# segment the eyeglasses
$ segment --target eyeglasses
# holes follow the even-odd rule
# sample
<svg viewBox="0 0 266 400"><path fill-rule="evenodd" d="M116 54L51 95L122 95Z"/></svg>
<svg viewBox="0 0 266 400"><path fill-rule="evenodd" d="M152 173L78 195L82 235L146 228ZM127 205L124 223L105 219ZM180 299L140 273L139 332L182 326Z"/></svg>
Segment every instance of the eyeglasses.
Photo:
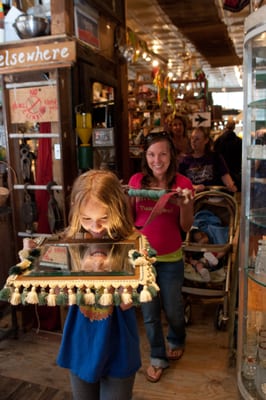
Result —
<svg viewBox="0 0 266 400"><path fill-rule="evenodd" d="M144 141L145 145L147 145L151 143L154 139L165 138L169 140L169 141L173 140L171 139L171 135L168 132L164 131L160 131L156 132L151 132L145 137Z"/></svg>

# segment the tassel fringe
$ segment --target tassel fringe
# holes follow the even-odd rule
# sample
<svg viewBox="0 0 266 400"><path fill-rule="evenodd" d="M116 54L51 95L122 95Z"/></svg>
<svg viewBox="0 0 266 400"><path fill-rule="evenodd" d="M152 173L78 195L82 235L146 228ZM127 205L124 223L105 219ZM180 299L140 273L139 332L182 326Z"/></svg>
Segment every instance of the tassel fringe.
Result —
<svg viewBox="0 0 266 400"><path fill-rule="evenodd" d="M152 300L152 296L148 289L147 285L144 285L143 289L140 293L140 301L141 303L148 302Z"/></svg>
<svg viewBox="0 0 266 400"><path fill-rule="evenodd" d="M31 292L30 290L26 296L25 301L28 304L38 304L39 302L38 296L36 292L36 288L33 286L32 285Z"/></svg>
<svg viewBox="0 0 266 400"><path fill-rule="evenodd" d="M20 304L21 302L21 296L18 288L14 288L16 289L14 290L11 296L11 300L10 301L11 305L16 306Z"/></svg>
<svg viewBox="0 0 266 400"><path fill-rule="evenodd" d="M47 299L47 304L48 306L52 306L52 307L56 306L56 295L53 288L52 287L49 291L49 294L47 296L46 301Z"/></svg>
<svg viewBox="0 0 266 400"><path fill-rule="evenodd" d="M124 288L122 293L121 296L122 303L124 303L126 305L133 303L132 297L130 293L129 293L127 288Z"/></svg>
<svg viewBox="0 0 266 400"><path fill-rule="evenodd" d="M0 300L3 301L9 301L11 296L11 289L8 287L4 287L0 292Z"/></svg>
<svg viewBox="0 0 266 400"><path fill-rule="evenodd" d="M108 306L113 305L118 306L122 303L126 305L131 304L138 307L141 303L150 301L158 294L158 285L154 282L152 282L148 285L144 285L139 292L139 287L135 288L130 287L118 288L113 289L113 287L97 289L91 288L74 288L55 290L55 288L49 288L48 293L44 287L39 292L34 285L30 289L25 287L24 287L22 293L19 287L9 288L3 288L0 292L0 300L8 301L15 306L20 304L24 305L31 304L46 305L50 307L68 305L76 305L80 306L85 305L91 305Z"/></svg>
<svg viewBox="0 0 266 400"><path fill-rule="evenodd" d="M73 289L68 289L68 304L69 306L77 304L77 299L76 294Z"/></svg>
<svg viewBox="0 0 266 400"><path fill-rule="evenodd" d="M92 289L88 288L87 287L86 292L84 295L84 301L85 305L94 305L95 303L95 294L91 292L91 290Z"/></svg>
<svg viewBox="0 0 266 400"><path fill-rule="evenodd" d="M105 288L103 293L101 297L99 299L98 304L102 305L103 306L108 306L113 304L113 295L110 293L109 293L107 288Z"/></svg>

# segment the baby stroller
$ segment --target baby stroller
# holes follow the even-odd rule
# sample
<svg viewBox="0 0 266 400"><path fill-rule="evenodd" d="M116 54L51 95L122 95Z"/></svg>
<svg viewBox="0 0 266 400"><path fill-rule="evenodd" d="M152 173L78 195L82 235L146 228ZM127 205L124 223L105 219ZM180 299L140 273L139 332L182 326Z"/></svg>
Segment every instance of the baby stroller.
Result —
<svg viewBox="0 0 266 400"><path fill-rule="evenodd" d="M237 251L238 235L238 221L239 217L238 204L234 196L225 192L221 189L210 189L203 192L196 194L194 200L194 221L192 229L187 234L183 246L185 262L185 276L183 288L185 315L185 319L187 324L191 322L191 309L192 305L191 298L195 296L209 297L219 299L215 317L215 327L220 330L225 329L229 318L229 307L230 291L232 280L235 256ZM210 267L208 271L208 279L204 279L204 275L200 274L195 266L198 262L194 263L192 260L197 259L201 261L205 259L205 255L208 261L212 256L208 259L207 254L217 255L216 260L216 264ZM192 239L192 230L195 234L195 229L205 233L209 239L209 243L195 243Z"/></svg>

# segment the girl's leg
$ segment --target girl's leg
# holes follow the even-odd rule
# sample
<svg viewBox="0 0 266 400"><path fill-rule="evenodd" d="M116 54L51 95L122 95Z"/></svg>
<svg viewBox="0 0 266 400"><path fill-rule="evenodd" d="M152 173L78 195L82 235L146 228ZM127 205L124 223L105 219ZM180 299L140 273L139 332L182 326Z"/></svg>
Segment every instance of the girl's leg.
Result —
<svg viewBox="0 0 266 400"><path fill-rule="evenodd" d="M95 383L90 383L83 380L78 377L71 372L70 373L70 378L72 390L73 398L73 400L99 400L100 398L100 384L99 382Z"/></svg>
<svg viewBox="0 0 266 400"><path fill-rule="evenodd" d="M135 374L131 376L126 378L118 378L106 377L101 379L100 386L100 395L99 400L131 400L133 393L133 387L135 379ZM88 396L87 399L91 399Z"/></svg>

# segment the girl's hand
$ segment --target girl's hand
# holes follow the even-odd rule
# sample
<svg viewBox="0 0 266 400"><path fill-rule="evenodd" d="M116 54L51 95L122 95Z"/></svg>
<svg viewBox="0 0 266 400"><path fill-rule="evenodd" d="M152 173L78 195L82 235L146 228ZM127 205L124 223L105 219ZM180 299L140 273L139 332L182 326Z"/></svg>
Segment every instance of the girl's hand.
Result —
<svg viewBox="0 0 266 400"><path fill-rule="evenodd" d="M36 242L33 239L29 238L24 238L23 241L23 250L30 250L37 247L37 246Z"/></svg>

